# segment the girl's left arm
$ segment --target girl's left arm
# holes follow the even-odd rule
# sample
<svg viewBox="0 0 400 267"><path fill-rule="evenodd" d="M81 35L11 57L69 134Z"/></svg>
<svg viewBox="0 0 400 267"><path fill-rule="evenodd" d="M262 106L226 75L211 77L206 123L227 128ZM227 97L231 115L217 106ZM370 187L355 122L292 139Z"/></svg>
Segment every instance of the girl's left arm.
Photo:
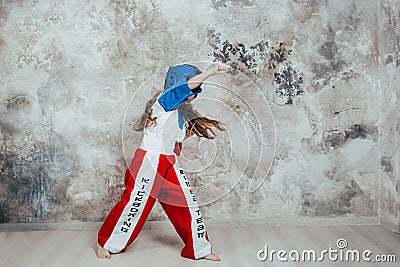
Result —
<svg viewBox="0 0 400 267"><path fill-rule="evenodd" d="M187 82L188 87L192 90L197 88L199 86L207 79L212 76L219 74L227 73L231 68L228 66L217 63L214 67L204 72L189 79Z"/></svg>

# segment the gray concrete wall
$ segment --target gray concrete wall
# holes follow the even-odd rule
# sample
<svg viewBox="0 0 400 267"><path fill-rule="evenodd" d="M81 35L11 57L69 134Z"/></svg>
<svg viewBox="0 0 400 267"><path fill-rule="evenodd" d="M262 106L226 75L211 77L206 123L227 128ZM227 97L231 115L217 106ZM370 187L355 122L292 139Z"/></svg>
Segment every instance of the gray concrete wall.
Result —
<svg viewBox="0 0 400 267"><path fill-rule="evenodd" d="M223 105L217 106L200 98L196 100L202 112L226 121L229 134L220 134L216 142L199 144L192 140L187 144L186 157L191 160L202 154L196 170L209 166L205 171L187 172L193 184L200 185L217 177L223 177L206 189L197 189L198 199L209 200L213 195L224 196L208 203L203 209L204 218L216 220L263 220L283 218L295 221L306 218L373 218L379 216L393 225L399 225L398 120L398 52L399 42L398 1L328 1L294 0L272 1L130 1L74 1L54 0L50 1L1 1L1 51L1 124L0 223L37 222L102 221L123 191L123 174L133 150L140 142L140 134L129 132L129 123L140 115L144 103L162 84L162 74L169 65L193 61L218 61L230 64L245 74L228 75L214 80L228 87L232 91L214 90L212 83L204 86L206 98L220 100ZM260 188L250 194L248 186L252 179L262 182L260 171L267 176ZM150 220L166 220L165 214L157 205L149 216ZM248 145L240 144L239 124L246 125ZM252 153L259 148L265 152L256 176L257 159ZM261 126L262 137L254 125L258 113L266 121ZM240 154L243 148L250 155L248 164ZM215 160L210 163L206 151L215 152ZM151 81L140 91L140 85L151 77ZM263 94L270 106L261 101ZM230 165L228 175L222 171ZM133 94L136 102L129 104ZM121 132L125 134L125 142L121 138Z"/></svg>
<svg viewBox="0 0 400 267"><path fill-rule="evenodd" d="M380 84L382 95L382 113L381 118L382 122L381 141L382 145L381 158L381 167L382 171L381 175L380 212L381 223L386 226L400 233L400 200L399 145L400 141L399 128L400 113L399 106L400 78L399 72L400 60L399 54L400 42L400 1L380 1L380 53L379 62L382 68L379 74L382 77L377 80Z"/></svg>

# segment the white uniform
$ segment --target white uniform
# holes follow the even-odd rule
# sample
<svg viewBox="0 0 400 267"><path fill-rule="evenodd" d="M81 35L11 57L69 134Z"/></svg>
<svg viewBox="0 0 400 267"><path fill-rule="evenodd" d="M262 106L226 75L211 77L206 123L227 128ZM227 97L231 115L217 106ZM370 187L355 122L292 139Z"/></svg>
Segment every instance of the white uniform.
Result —
<svg viewBox="0 0 400 267"><path fill-rule="evenodd" d="M157 99L157 100L153 106L152 116L156 118L157 125L145 128L141 148L145 150L168 155L174 154L175 143L183 142L186 132L185 127L179 127L180 115L178 109L166 112Z"/></svg>

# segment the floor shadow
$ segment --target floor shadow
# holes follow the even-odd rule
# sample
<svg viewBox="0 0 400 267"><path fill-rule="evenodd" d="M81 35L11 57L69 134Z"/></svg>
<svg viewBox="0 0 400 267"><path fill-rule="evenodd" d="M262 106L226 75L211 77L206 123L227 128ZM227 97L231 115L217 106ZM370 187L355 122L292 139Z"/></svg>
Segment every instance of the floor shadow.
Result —
<svg viewBox="0 0 400 267"><path fill-rule="evenodd" d="M173 235L166 235L164 230L163 232L160 231L150 231L150 234L149 234L151 241L152 241L157 244L162 246L166 246L178 248L182 248L183 244L184 245L183 243L177 234L172 236Z"/></svg>

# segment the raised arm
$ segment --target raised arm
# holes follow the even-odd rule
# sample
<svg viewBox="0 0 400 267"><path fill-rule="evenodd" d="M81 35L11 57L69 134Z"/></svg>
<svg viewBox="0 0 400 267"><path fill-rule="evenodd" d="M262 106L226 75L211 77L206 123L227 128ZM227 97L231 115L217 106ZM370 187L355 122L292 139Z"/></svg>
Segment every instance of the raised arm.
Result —
<svg viewBox="0 0 400 267"><path fill-rule="evenodd" d="M228 72L230 69L230 67L220 64L216 64L214 67L201 74L192 77L187 81L182 79L175 84L169 89L162 93L158 100L159 104L163 107L165 111L170 111L174 109L193 95L201 93L202 90L200 86L205 80L211 76Z"/></svg>
<svg viewBox="0 0 400 267"><path fill-rule="evenodd" d="M230 69L230 67L228 66L217 63L214 67L202 73L191 78L187 81L188 87L192 90L196 88L202 84L205 80L212 76L219 74L227 73Z"/></svg>

